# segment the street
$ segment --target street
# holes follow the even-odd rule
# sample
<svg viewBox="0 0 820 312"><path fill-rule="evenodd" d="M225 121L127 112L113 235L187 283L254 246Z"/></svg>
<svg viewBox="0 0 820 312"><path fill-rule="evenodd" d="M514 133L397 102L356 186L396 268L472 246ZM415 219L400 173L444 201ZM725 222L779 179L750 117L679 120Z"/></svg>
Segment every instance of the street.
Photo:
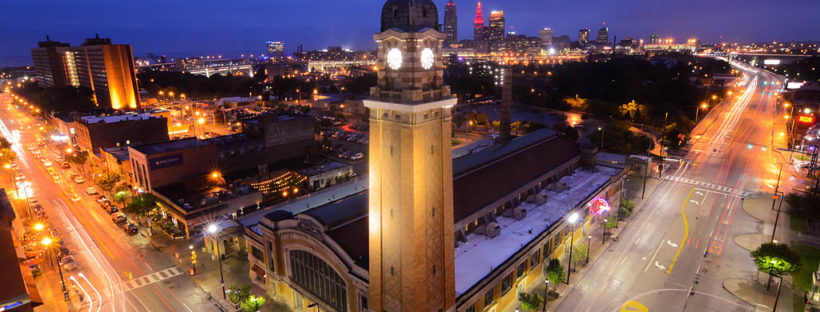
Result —
<svg viewBox="0 0 820 312"><path fill-rule="evenodd" d="M46 285L40 287L47 304L55 305L49 310L130 311L217 311L215 305L207 300L209 296L188 275L187 266L178 267L174 259L153 246L143 227L136 236L128 236L96 202L96 198L85 194L86 188L94 184L88 176L84 184L75 184L70 178L70 169L54 168L60 178L53 178L43 161L36 159L33 154L22 147L29 142L36 142L37 130L28 130L26 126L37 122L34 118L14 109L11 105L3 105L0 111L0 128L6 137L13 137L12 130L17 129L20 139L14 150L18 153L17 164L32 187L33 195L45 209L49 221L76 260L78 268L64 273L71 300L68 306L56 304L63 302L59 287L59 279L55 282L49 278L39 278L37 283ZM57 153L53 147L39 148L53 163ZM0 100L5 104L11 101L7 94L2 94ZM79 201L72 200L73 194L81 197ZM182 258L190 253L179 251ZM83 296L83 302L79 302L79 295ZM50 268L43 275L48 277Z"/></svg>
<svg viewBox="0 0 820 312"><path fill-rule="evenodd" d="M748 251L739 247L733 239L736 235L754 233L769 236L772 229L743 212L741 205L769 205L777 183L779 162L787 161L771 146L786 147L786 139L774 133L784 130L783 118L775 118L777 112L775 91L780 87L774 75L760 71L748 71L749 82L737 96L712 109L693 132L691 148L685 153L680 164L664 173L661 182L647 197L643 208L627 221L627 226L616 241L611 244L596 261L591 263L575 285L569 289L556 311L616 311L625 306L653 311L750 311L754 308L723 289L724 281L731 278L757 278L757 270ZM789 177L789 165L783 165L783 177ZM787 231L788 227L781 227L779 232ZM785 191L782 182L779 190ZM792 307L782 304L784 309Z"/></svg>

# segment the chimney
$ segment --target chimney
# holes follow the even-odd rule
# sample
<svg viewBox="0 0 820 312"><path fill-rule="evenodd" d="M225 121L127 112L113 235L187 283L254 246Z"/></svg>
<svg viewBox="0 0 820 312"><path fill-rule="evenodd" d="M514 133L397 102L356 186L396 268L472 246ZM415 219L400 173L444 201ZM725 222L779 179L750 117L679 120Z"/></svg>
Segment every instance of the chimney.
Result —
<svg viewBox="0 0 820 312"><path fill-rule="evenodd" d="M511 67L507 66L502 69L503 73L502 98L500 110L499 139L500 142L505 143L511 140L511 117L512 95L512 75L513 71Z"/></svg>

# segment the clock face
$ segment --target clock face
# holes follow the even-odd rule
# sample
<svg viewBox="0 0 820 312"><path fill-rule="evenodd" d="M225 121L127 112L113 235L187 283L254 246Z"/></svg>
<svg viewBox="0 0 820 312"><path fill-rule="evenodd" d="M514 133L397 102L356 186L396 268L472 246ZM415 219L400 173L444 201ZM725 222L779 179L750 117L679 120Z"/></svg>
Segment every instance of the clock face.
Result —
<svg viewBox="0 0 820 312"><path fill-rule="evenodd" d="M386 59L388 67L393 70L399 70L401 67L403 61L402 59L402 55L401 51L397 48L393 48L388 51L388 52L386 56Z"/></svg>
<svg viewBox="0 0 820 312"><path fill-rule="evenodd" d="M421 53L421 63L422 67L426 70L428 70L432 68L434 64L435 58L434 52L429 48L425 48Z"/></svg>

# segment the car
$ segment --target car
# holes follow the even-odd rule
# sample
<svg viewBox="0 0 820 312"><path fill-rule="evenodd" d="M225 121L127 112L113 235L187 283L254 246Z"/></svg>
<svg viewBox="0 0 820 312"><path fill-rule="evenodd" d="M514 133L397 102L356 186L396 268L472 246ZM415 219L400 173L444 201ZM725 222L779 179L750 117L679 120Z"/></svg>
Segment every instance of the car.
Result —
<svg viewBox="0 0 820 312"><path fill-rule="evenodd" d="M95 187L90 187L86 189L86 194L89 195L94 195L98 194L98 193Z"/></svg>
<svg viewBox="0 0 820 312"><path fill-rule="evenodd" d="M61 167L65 169L69 169L70 168L70 164L67 162L62 162L61 165Z"/></svg>
<svg viewBox="0 0 820 312"><path fill-rule="evenodd" d="M60 261L62 265L64 270L71 271L77 268L77 264L73 257L69 255L68 256L64 256Z"/></svg>
<svg viewBox="0 0 820 312"><path fill-rule="evenodd" d="M44 164L45 167L51 167L53 165L52 162L48 161L45 161Z"/></svg>
<svg viewBox="0 0 820 312"><path fill-rule="evenodd" d="M363 159L363 153L359 152L360 153L356 153L349 159L354 160L358 160Z"/></svg>
<svg viewBox="0 0 820 312"><path fill-rule="evenodd" d="M123 229L126 233L130 235L134 235L138 234L138 228L135 224L131 223L128 223L123 225Z"/></svg>
<svg viewBox="0 0 820 312"><path fill-rule="evenodd" d="M117 224L121 224L127 222L127 218L126 217L123 213L119 212L112 214L112 221L116 223Z"/></svg>
<svg viewBox="0 0 820 312"><path fill-rule="evenodd" d="M78 184L80 184L84 183L84 179L81 177L78 176L74 178L74 182Z"/></svg>

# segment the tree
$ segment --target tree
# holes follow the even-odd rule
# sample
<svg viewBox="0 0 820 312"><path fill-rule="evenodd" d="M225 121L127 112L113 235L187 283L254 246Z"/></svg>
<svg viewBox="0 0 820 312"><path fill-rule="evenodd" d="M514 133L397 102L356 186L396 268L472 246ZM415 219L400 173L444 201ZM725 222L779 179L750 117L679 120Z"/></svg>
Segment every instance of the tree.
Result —
<svg viewBox="0 0 820 312"><path fill-rule="evenodd" d="M555 285L559 284L565 281L565 274L564 276L565 269L561 263L557 258L553 258L549 260L547 265L546 270L547 279L551 285Z"/></svg>
<svg viewBox="0 0 820 312"><path fill-rule="evenodd" d="M521 303L521 307L525 310L533 312L539 310L543 303L544 298L540 295L535 293L527 293L521 292L518 299Z"/></svg>
<svg viewBox="0 0 820 312"><path fill-rule="evenodd" d="M587 245L582 243L574 247L573 248L573 260L574 264L576 264L582 260L587 259L587 257L589 250Z"/></svg>
<svg viewBox="0 0 820 312"><path fill-rule="evenodd" d="M587 100L583 98L579 98L577 93L575 97L568 97L563 100L574 110L577 111L586 111L588 107Z"/></svg>
<svg viewBox="0 0 820 312"><path fill-rule="evenodd" d="M0 166L3 166L7 164L11 164L15 159L16 161L17 156L16 152L9 147L4 148L0 147Z"/></svg>
<svg viewBox="0 0 820 312"><path fill-rule="evenodd" d="M634 122L634 119L636 114L639 110L639 105L634 101L636 100L631 100L630 102L619 106L619 110L621 114L625 116L629 115L632 122Z"/></svg>
<svg viewBox="0 0 820 312"><path fill-rule="evenodd" d="M627 199L625 199L621 201L620 209L621 213L627 216L631 215L632 212L635 206L635 202Z"/></svg>
<svg viewBox="0 0 820 312"><path fill-rule="evenodd" d="M118 174L110 171L106 171L99 176L95 182L100 188L106 192L111 192L116 185L121 179L121 176Z"/></svg>
<svg viewBox="0 0 820 312"><path fill-rule="evenodd" d="M124 204L123 205L124 208L125 206L125 202L126 202L130 199L132 195L130 191L126 186L125 189L119 189L119 187L115 187L114 192L113 200L116 202Z"/></svg>
<svg viewBox="0 0 820 312"><path fill-rule="evenodd" d="M88 158L88 152L81 150L80 151L76 151L67 155L66 156L66 160L70 162L81 166L81 170L85 175L84 166Z"/></svg>
<svg viewBox="0 0 820 312"><path fill-rule="evenodd" d="M156 196L150 193L142 193L132 198L131 202L124 208L124 212L138 216L146 216L156 205L157 200Z"/></svg>
<svg viewBox="0 0 820 312"><path fill-rule="evenodd" d="M230 301L235 304L242 303L246 301L251 295L251 286L247 285L240 287L233 283L226 292Z"/></svg>
<svg viewBox="0 0 820 312"><path fill-rule="evenodd" d="M246 300L242 302L241 309L242 307L243 312L255 312L259 311L266 301L263 297L259 297L252 295L250 295ZM249 287L251 286L246 286Z"/></svg>
<svg viewBox="0 0 820 312"><path fill-rule="evenodd" d="M780 243L764 243L750 253L759 271L770 274L769 283L767 283L767 290L771 281L771 275L783 276L791 274L800 268L800 255L791 249L788 245Z"/></svg>

